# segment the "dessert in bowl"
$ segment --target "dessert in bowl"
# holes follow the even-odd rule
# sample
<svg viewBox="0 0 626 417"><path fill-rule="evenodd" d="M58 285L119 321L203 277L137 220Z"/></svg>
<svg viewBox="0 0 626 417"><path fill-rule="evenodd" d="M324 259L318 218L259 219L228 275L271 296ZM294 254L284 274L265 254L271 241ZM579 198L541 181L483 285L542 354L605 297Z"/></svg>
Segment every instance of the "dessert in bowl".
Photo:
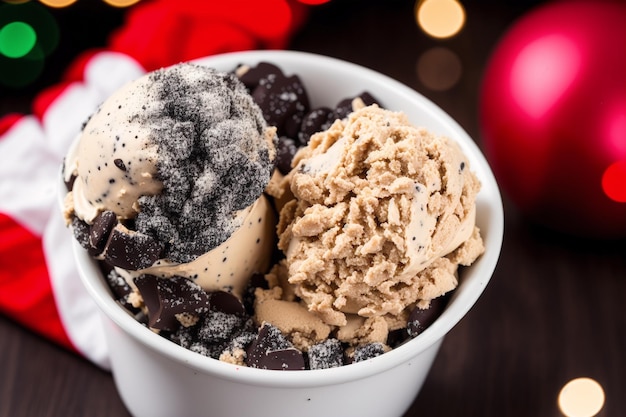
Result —
<svg viewBox="0 0 626 417"><path fill-rule="evenodd" d="M109 284L99 262L76 241L74 246L81 279L101 310L110 352L113 375L121 397L132 414L138 416L205 415L260 416L303 415L402 415L420 390L446 334L462 319L478 299L493 273L499 256L503 232L503 211L498 187L489 166L475 143L454 120L434 104L410 88L374 71L332 58L292 51L251 51L214 56L198 60L193 63L225 72L231 72L242 65L253 67L262 62L271 62L288 74L297 74L305 85L312 107L333 105L347 97L355 97L367 90L386 109L405 114L407 119L398 121L400 131L407 122L455 142L481 186L475 197L475 212L470 213L480 233L484 251L469 265L458 270L458 284L451 293L444 309L434 322L418 335L379 355L347 362L343 366L295 371L258 369L245 362L219 360L207 357L173 342L148 327L158 327L168 331L167 325L152 320L149 326L139 321L112 296ZM298 298L333 326L341 326L343 316L373 309L366 298L354 300L348 296L328 309L322 309L309 290L311 284L304 279ZM301 243L302 238L294 238L295 222L287 222L279 228L289 270L296 270L303 260L290 255L291 242ZM305 152L296 157L293 164L295 173L312 172L301 166L316 160ZM389 115L367 106L355 112L370 120ZM288 217L302 219L308 206L299 210L292 207ZM328 128L339 134L350 125L339 123ZM241 211L239 224L245 224L251 209ZM328 158L321 162L317 159L316 168L328 166ZM389 306L383 313L402 315ZM317 136L318 149L328 138ZM128 166L121 161L115 166L120 171ZM232 284L214 289L228 291ZM416 299L406 301L409 305L419 304ZM296 174L286 174L286 178L293 178ZM244 289L234 291L240 296ZM395 212L403 209L386 209Z"/></svg>

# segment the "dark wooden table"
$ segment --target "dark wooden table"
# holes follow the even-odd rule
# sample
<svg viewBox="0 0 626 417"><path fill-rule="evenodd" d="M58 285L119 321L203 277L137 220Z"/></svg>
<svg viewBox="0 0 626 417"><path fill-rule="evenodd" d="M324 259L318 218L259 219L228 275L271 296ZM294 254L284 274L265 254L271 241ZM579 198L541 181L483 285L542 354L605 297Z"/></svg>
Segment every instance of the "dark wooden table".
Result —
<svg viewBox="0 0 626 417"><path fill-rule="evenodd" d="M562 235L534 225L525 220L505 197L505 239L500 261L492 280L479 302L447 337L421 392L406 416L481 416L558 417L557 396L563 385L575 377L591 377L603 385L607 401L599 416L613 417L626 415L626 313L624 307L626 292L626 241L588 241ZM320 53L355 62L387 74L421 92L445 109L480 143L476 109L479 83L491 49L508 25L536 2L515 2L514 7L497 2L466 2L468 17L464 30L453 39L438 41L426 37L416 26L412 16L413 0L365 1L334 0L332 4L311 15L306 25L294 38L289 48ZM0 382L0 417L45 416L128 416L115 388L111 375L19 326L7 318L0 316L0 352L2 375ZM447 91L437 92L428 89L416 76L416 63L422 53L434 46L444 46L457 53L464 71L458 84ZM23 111L32 91L2 95L0 102L2 113L15 109ZM119 23L119 15L113 15L111 20Z"/></svg>

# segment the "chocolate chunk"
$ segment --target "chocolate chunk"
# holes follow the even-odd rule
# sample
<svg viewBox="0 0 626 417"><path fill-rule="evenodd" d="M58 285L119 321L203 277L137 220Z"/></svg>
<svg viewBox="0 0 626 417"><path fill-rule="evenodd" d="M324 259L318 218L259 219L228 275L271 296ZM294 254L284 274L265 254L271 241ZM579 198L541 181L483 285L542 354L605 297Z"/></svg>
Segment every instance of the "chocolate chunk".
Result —
<svg viewBox="0 0 626 417"><path fill-rule="evenodd" d="M233 314L229 314L218 311L210 311L209 313L204 315L198 329L198 338L203 342L211 344L229 341L232 335L233 335L242 327L244 320L241 316Z"/></svg>
<svg viewBox="0 0 626 417"><path fill-rule="evenodd" d="M409 339L409 336L405 327L400 329L396 329L389 332L387 338L386 344L392 348L395 348L399 346Z"/></svg>
<svg viewBox="0 0 626 417"><path fill-rule="evenodd" d="M265 322L261 327L257 337L250 345L247 350L247 355L245 361L248 366L262 369L281 370L305 370L304 355L292 345L282 334L279 329Z"/></svg>
<svg viewBox="0 0 626 417"><path fill-rule="evenodd" d="M354 351L350 358L351 363L359 362L371 359L381 355L385 353L385 349L382 343L375 342L357 346Z"/></svg>
<svg viewBox="0 0 626 417"><path fill-rule="evenodd" d="M187 327L181 326L173 332L169 333L166 331L161 331L160 334L173 342L178 344L186 349L190 349L196 338L196 331L195 327Z"/></svg>
<svg viewBox="0 0 626 417"><path fill-rule="evenodd" d="M220 355L226 347L225 344L207 344L200 341L194 341L188 349L193 352L198 353L204 356L216 359L218 359Z"/></svg>
<svg viewBox="0 0 626 417"><path fill-rule="evenodd" d="M336 106L334 111L337 118L342 119L346 118L349 114L353 112L352 101L357 97L361 98L366 106L377 103L378 105L378 101L369 93L367 92L363 92L355 97L345 98L339 102Z"/></svg>
<svg viewBox="0 0 626 417"><path fill-rule="evenodd" d="M336 339L328 339L310 347L308 352L309 364L310 369L325 369L342 366L344 362L344 351L340 342Z"/></svg>
<svg viewBox="0 0 626 417"><path fill-rule="evenodd" d="M110 288L118 300L129 295L132 291L131 287L123 277L113 269L110 269L106 276L106 280Z"/></svg>
<svg viewBox="0 0 626 417"><path fill-rule="evenodd" d="M444 309L447 302L447 297L439 297L430 301L430 306L426 309L422 309L415 307L410 313L407 324L407 331L410 337L415 337L421 333L433 323L441 314Z"/></svg>
<svg viewBox="0 0 626 417"><path fill-rule="evenodd" d="M230 293L223 291L218 291L209 293L210 301L210 306L211 310L229 314L239 315L243 316L245 314L245 310L244 306L240 300L234 295Z"/></svg>
<svg viewBox="0 0 626 417"><path fill-rule="evenodd" d="M227 344L226 348L229 352L233 352L241 350L246 350L247 347L256 339L257 335L256 326L252 325L252 320L249 320L250 324L246 326L243 330L236 334ZM253 331L252 331L246 327L253 327Z"/></svg>
<svg viewBox="0 0 626 417"><path fill-rule="evenodd" d="M111 211L104 211L97 215L89 229L89 244L97 254L102 253L112 230L117 223L117 216Z"/></svg>
<svg viewBox="0 0 626 417"><path fill-rule="evenodd" d="M111 264L118 267L129 270L136 270L146 268L150 266L161 257L163 250L163 245L148 235L138 232L128 230L122 225L118 223L111 232L105 248L105 259Z"/></svg>
<svg viewBox="0 0 626 417"><path fill-rule="evenodd" d="M288 349L272 351L265 354L259 362L259 368L273 370L304 370L305 368L304 359L302 353L298 350L294 348L288 348Z"/></svg>
<svg viewBox="0 0 626 417"><path fill-rule="evenodd" d="M209 296L200 286L187 278L175 276L170 278L162 278L146 274L138 277L134 280L148 310L149 326L157 329L174 330L181 325L175 316L182 313L189 313L195 315L206 313L209 309Z"/></svg>
<svg viewBox="0 0 626 417"><path fill-rule="evenodd" d="M335 114L329 107L321 107L308 112L303 118L297 138L299 145L303 146L307 144L311 136L315 133L327 130L332 124L336 118Z"/></svg>
<svg viewBox="0 0 626 417"><path fill-rule="evenodd" d="M380 107L380 102L372 95L368 92L364 91L357 97L360 97L366 106L367 106L374 104L378 104Z"/></svg>
<svg viewBox="0 0 626 417"><path fill-rule="evenodd" d="M141 311L134 307L129 301L129 297L133 290L124 278L118 273L114 269L110 269L108 273L105 275L107 283L109 287L113 293L117 301L128 310L135 314L139 313Z"/></svg>
<svg viewBox="0 0 626 417"><path fill-rule="evenodd" d="M291 170L291 163L298 149L296 142L292 139L284 136L279 139L277 150L276 166L280 172L284 175L288 174Z"/></svg>
<svg viewBox="0 0 626 417"><path fill-rule="evenodd" d="M345 98L338 103L334 110L334 113L338 119L345 119L353 110L352 106L352 102L353 98Z"/></svg>
<svg viewBox="0 0 626 417"><path fill-rule="evenodd" d="M72 232L74 237L81 246L88 251L91 256L95 256L97 254L92 248L89 241L90 231L90 226L85 222L79 218L73 215L71 222L71 226Z"/></svg>
<svg viewBox="0 0 626 417"><path fill-rule="evenodd" d="M298 138L302 123L305 115L309 110L308 99L300 98L295 104L295 111L292 112L287 116L283 125L282 133L288 137L294 138Z"/></svg>
<svg viewBox="0 0 626 417"><path fill-rule="evenodd" d="M71 175L68 181L63 180L67 191L71 191L73 188L74 183L77 177L76 175ZM65 166L66 160L64 157L62 164L61 173L65 173Z"/></svg>
<svg viewBox="0 0 626 417"><path fill-rule="evenodd" d="M247 314L252 315L254 314L254 309L253 307L255 299L255 294L256 288L261 288L268 289L268 284L263 274L259 273L254 273L250 279L243 295L243 302Z"/></svg>
<svg viewBox="0 0 626 417"><path fill-rule="evenodd" d="M68 191L71 191L73 188L73 186L77 177L76 175L71 175L69 180L65 182L66 187Z"/></svg>
<svg viewBox="0 0 626 417"><path fill-rule="evenodd" d="M108 275L114 268L114 266L113 266L108 263L103 261L99 261L98 264L98 266L103 275L104 276Z"/></svg>
<svg viewBox="0 0 626 417"><path fill-rule="evenodd" d="M287 136L292 137L297 134L304 116L309 110L310 106L306 91L300 79L296 74L288 77L276 75L273 75L261 80L258 86L253 90L252 95L254 101L258 104L262 111L264 118L269 125L276 127L278 136Z"/></svg>
<svg viewBox="0 0 626 417"><path fill-rule="evenodd" d="M248 70L239 77L240 81L251 91L258 86L262 79L266 79L270 76L274 75L283 76L281 69L275 65L267 62L261 62L254 66L250 67Z"/></svg>

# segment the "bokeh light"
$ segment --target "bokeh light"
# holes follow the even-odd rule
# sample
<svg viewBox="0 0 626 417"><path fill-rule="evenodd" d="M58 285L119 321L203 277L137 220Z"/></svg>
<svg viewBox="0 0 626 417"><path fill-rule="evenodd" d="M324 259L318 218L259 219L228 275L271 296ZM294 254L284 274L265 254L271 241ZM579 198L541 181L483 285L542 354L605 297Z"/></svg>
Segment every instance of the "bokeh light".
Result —
<svg viewBox="0 0 626 417"><path fill-rule="evenodd" d="M590 417L594 416L603 408L605 400L604 390L598 382L590 378L583 377L574 379L568 382L561 390L558 397L558 406L562 413L567 417Z"/></svg>
<svg viewBox="0 0 626 417"><path fill-rule="evenodd" d="M433 47L422 53L417 62L416 68L418 79L428 88L435 91L443 91L448 90L454 86L459 80L462 74L462 66L461 61L457 54L445 47Z"/></svg>
<svg viewBox="0 0 626 417"><path fill-rule="evenodd" d="M37 44L45 55L49 55L58 45L60 33L57 22L48 9L38 2L31 2L22 4L4 4L0 5L0 28L12 22L22 22L30 26L36 34Z"/></svg>
<svg viewBox="0 0 626 417"><path fill-rule="evenodd" d="M620 203L626 203L626 160L624 161L619 161L612 164L604 171L602 178L602 190L610 199Z"/></svg>
<svg viewBox="0 0 626 417"><path fill-rule="evenodd" d="M47 6L54 8L63 8L71 5L77 1L78 0L38 0L42 3Z"/></svg>
<svg viewBox="0 0 626 417"><path fill-rule="evenodd" d="M141 0L102 0L106 3L112 6L122 8L131 6L139 2Z"/></svg>
<svg viewBox="0 0 626 417"><path fill-rule="evenodd" d="M465 23L466 16L464 7L459 1L453 0L420 0L416 3L415 10L415 14L416 20L420 28L427 34L436 38L448 38L457 34L463 27Z"/></svg>
<svg viewBox="0 0 626 417"><path fill-rule="evenodd" d="M0 69L0 84L13 88L20 88L26 86L36 80L43 71L46 57L54 51L58 45L60 34L58 24L47 8L40 3L31 1L26 3L0 3L0 10Z"/></svg>
<svg viewBox="0 0 626 417"><path fill-rule="evenodd" d="M9 23L0 28L0 53L10 58L19 58L28 54L33 48L37 41L37 35L34 29L29 24L19 21L15 21L10 23Z"/></svg>
<svg viewBox="0 0 626 417"><path fill-rule="evenodd" d="M511 91L512 95L523 110L530 116L536 119L542 118L557 104L579 76L582 66L582 53L576 44L566 37L555 34L541 37L524 47L515 60L511 69Z"/></svg>

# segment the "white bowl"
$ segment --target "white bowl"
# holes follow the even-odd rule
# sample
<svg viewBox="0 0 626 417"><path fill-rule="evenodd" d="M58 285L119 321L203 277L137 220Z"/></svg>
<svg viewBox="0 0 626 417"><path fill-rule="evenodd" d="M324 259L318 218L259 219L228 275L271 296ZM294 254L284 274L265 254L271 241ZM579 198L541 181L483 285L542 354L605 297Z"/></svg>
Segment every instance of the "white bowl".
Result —
<svg viewBox="0 0 626 417"><path fill-rule="evenodd" d="M356 95L366 90L378 98L385 108L404 111L413 123L455 139L469 158L471 166L483 184L477 200L477 223L482 232L486 248L486 253L470 267L463 269L459 285L442 315L418 337L391 351L373 359L333 369L302 371L272 371L241 367L211 359L185 349L153 333L139 323L114 301L97 265L76 242L74 248L82 281L101 310L110 351L113 376L122 399L131 413L137 417L180 416L247 416L251 417L312 416L401 416L409 407L421 388L445 335L462 319L478 299L493 274L500 252L503 235L503 211L500 194L494 177L484 157L474 142L458 124L435 104L413 90L388 77L368 69L332 58L292 51L253 51L219 55L197 60L201 64L229 72L239 63L251 64L266 61L276 64L287 74L297 73L304 82L313 106L325 105L332 106L343 98Z"/></svg>

